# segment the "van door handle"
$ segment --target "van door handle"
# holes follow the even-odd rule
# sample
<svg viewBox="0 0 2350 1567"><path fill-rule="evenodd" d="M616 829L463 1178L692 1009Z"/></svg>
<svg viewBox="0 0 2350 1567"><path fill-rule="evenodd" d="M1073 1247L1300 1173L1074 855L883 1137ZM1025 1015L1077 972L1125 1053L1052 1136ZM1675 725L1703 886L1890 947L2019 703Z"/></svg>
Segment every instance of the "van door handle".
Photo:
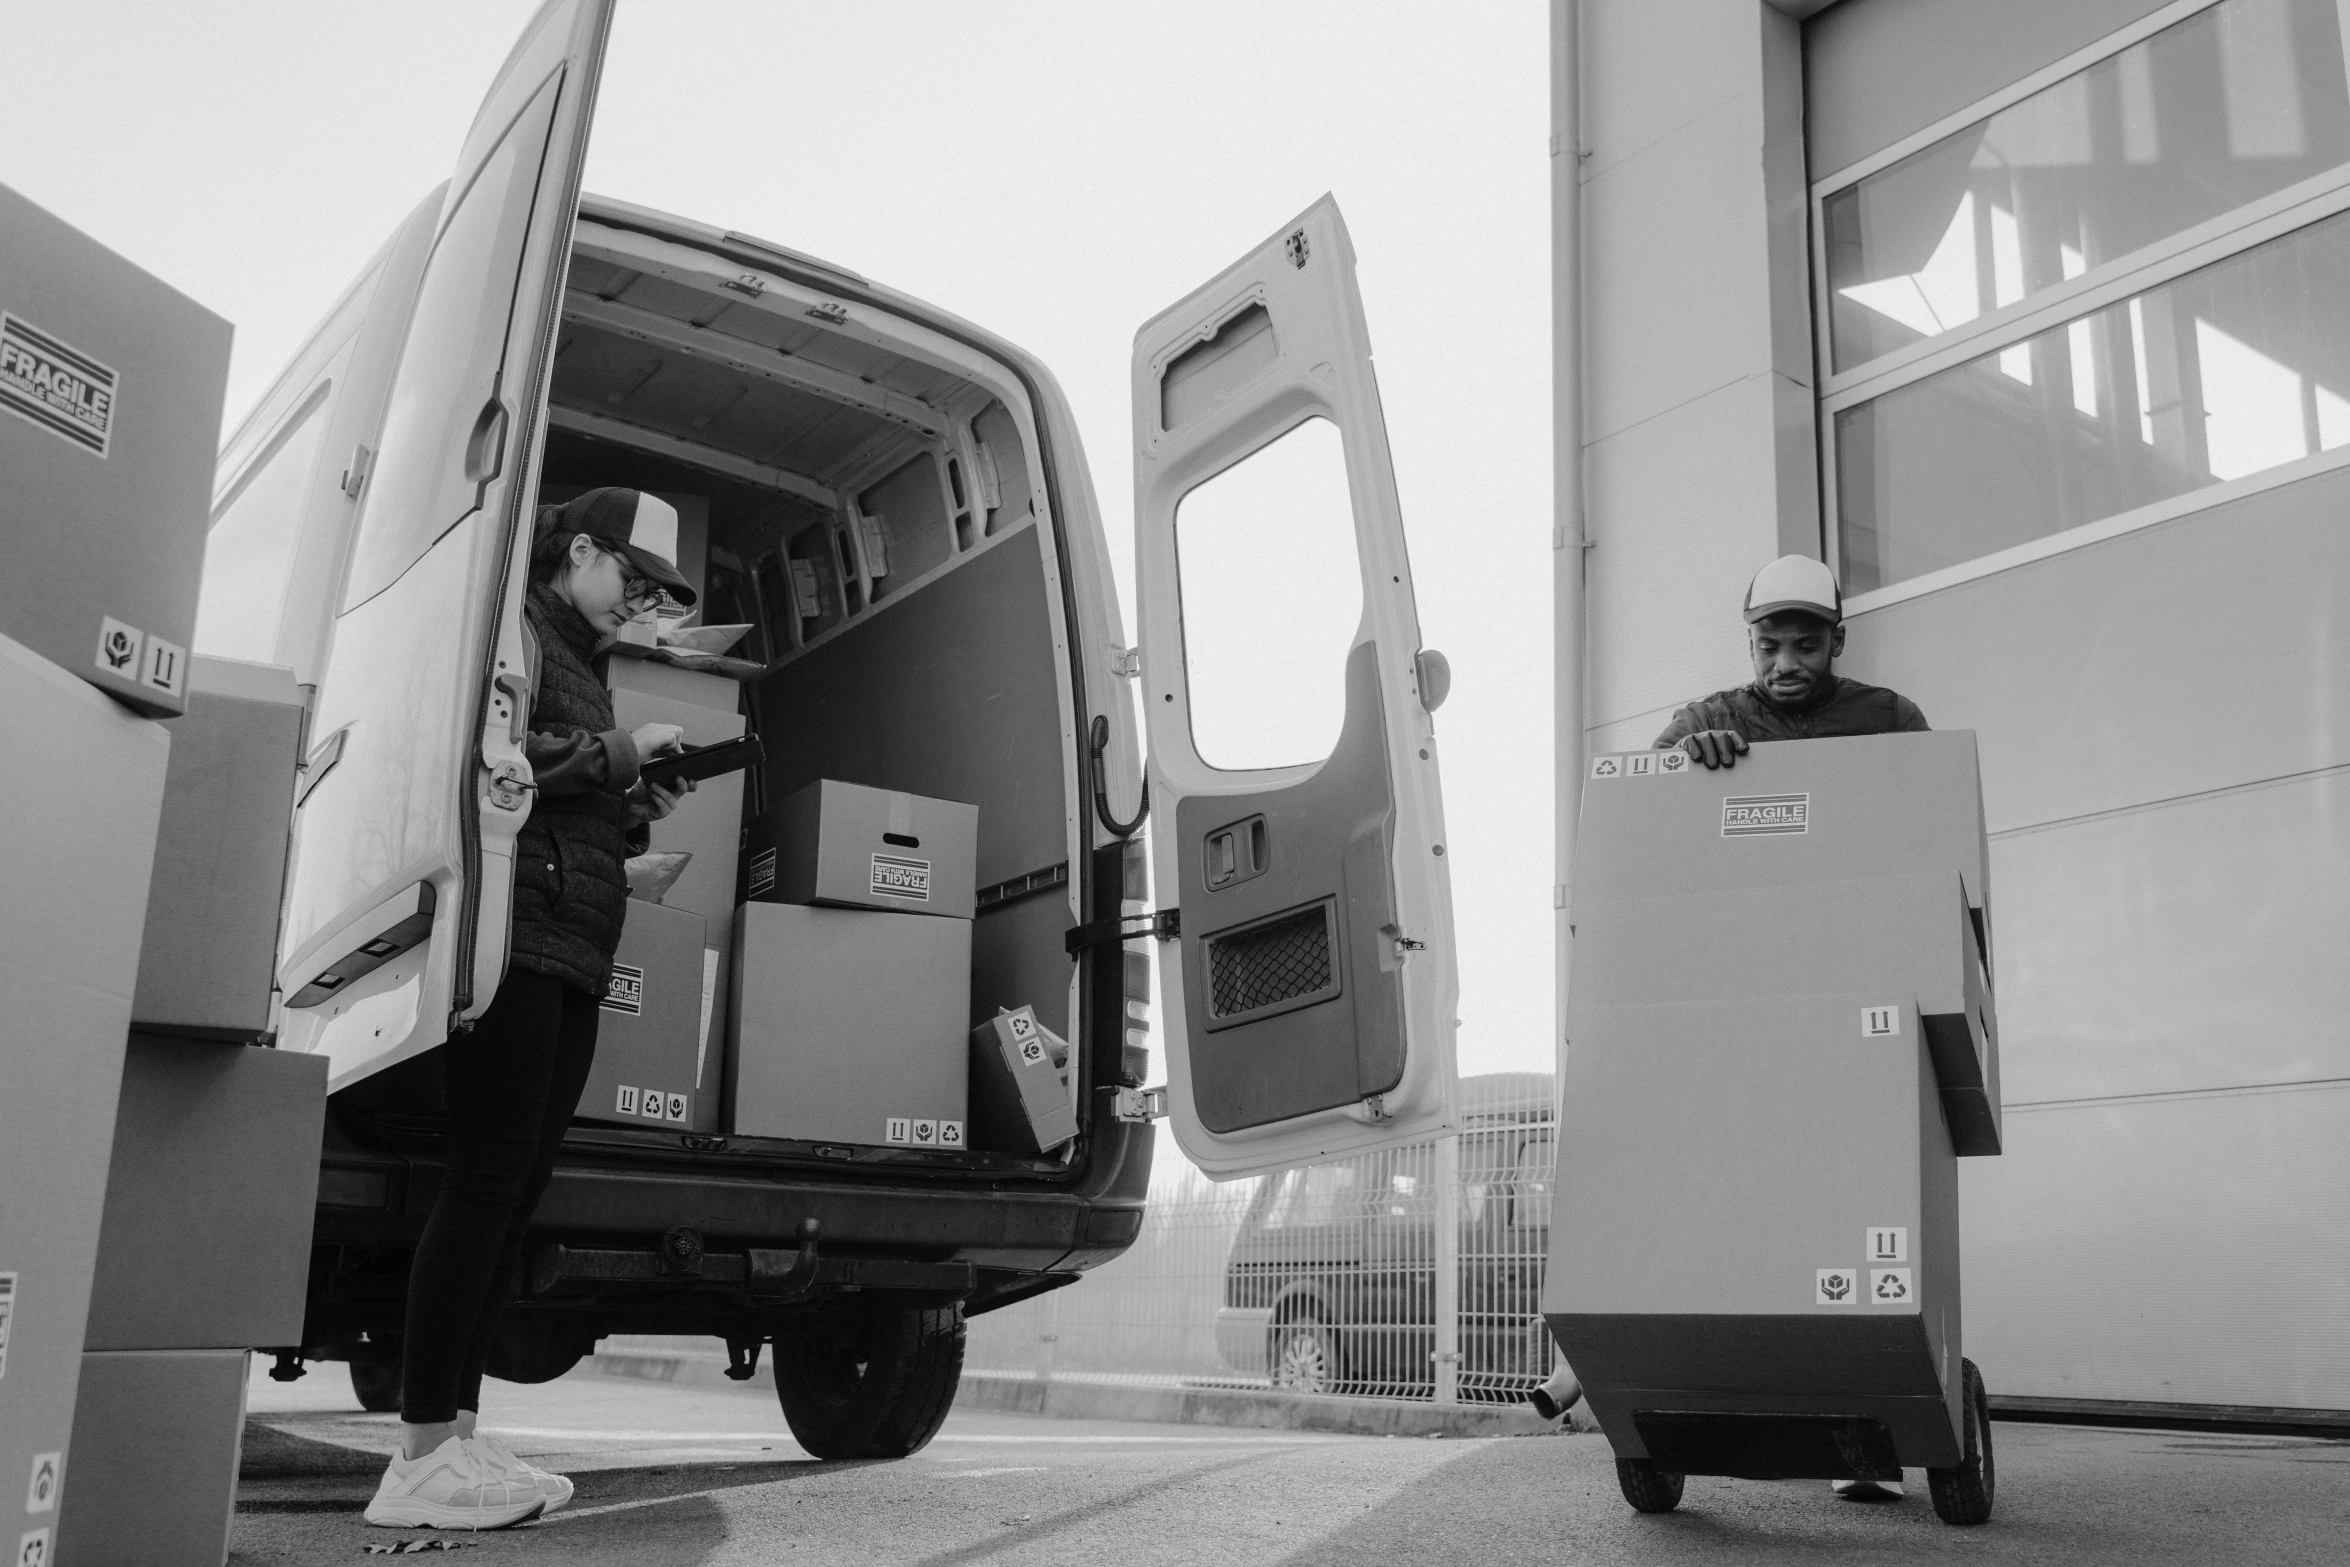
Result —
<svg viewBox="0 0 2350 1567"><path fill-rule="evenodd" d="M496 477L501 470L508 420L506 406L494 396L485 405L477 417L467 441L464 474L469 482L484 483Z"/></svg>
<svg viewBox="0 0 2350 1567"><path fill-rule="evenodd" d="M526 737L527 707L530 690L526 677L521 671L507 670L499 673L493 679L493 688L507 699L508 704L509 742L518 747L522 746Z"/></svg>

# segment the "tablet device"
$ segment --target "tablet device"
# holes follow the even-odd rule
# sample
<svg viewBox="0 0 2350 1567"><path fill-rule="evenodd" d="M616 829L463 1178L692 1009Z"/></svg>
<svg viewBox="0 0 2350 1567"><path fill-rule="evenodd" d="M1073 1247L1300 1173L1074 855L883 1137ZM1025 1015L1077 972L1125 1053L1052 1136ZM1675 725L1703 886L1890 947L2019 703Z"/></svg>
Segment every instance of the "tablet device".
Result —
<svg viewBox="0 0 2350 1567"><path fill-rule="evenodd" d="M733 740L663 755L644 761L640 768L640 776L648 785L657 783L666 788L673 788L682 781L703 779L746 768L763 760L763 750L756 736L746 734Z"/></svg>

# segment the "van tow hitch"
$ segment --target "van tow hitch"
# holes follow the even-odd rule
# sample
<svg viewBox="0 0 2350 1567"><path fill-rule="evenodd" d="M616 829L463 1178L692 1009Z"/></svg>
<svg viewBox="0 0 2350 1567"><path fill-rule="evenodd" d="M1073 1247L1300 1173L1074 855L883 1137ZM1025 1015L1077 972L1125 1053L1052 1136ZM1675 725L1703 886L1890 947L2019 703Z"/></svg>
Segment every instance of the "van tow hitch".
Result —
<svg viewBox="0 0 2350 1567"><path fill-rule="evenodd" d="M728 1365L725 1372L727 1378L738 1381L749 1381L755 1376L762 1349L765 1341L757 1338L747 1339L728 1338L726 1342Z"/></svg>
<svg viewBox="0 0 2350 1567"><path fill-rule="evenodd" d="M799 1223L797 1252L753 1248L748 1251L747 1289L756 1298L767 1303L804 1299L814 1291L819 1271L818 1245L822 1234L822 1221L809 1216Z"/></svg>

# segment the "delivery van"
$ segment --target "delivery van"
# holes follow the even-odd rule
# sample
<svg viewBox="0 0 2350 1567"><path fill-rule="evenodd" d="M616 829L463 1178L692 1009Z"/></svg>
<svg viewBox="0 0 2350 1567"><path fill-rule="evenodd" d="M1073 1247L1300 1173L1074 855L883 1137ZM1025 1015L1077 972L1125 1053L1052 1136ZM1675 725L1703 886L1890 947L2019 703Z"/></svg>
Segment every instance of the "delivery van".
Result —
<svg viewBox="0 0 2350 1567"><path fill-rule="evenodd" d="M724 1064L813 1012L848 1018L894 984L938 986L937 964L751 1004L747 987L805 955L736 913L739 866L703 881L693 1093L590 1092L535 1221L492 1373L524 1382L560 1376L608 1332L714 1335L746 1378L768 1345L792 1429L819 1456L900 1456L927 1441L954 1396L966 1317L1074 1282L1136 1237L1161 1107L1188 1154L1221 1179L1423 1139L1451 1125L1456 980L1433 725L1445 666L1423 648L1347 234L1327 197L1139 333L1134 350L1139 649L1125 642L1092 487L1069 408L1046 368L1002 339L842 268L718 226L579 195L578 183L613 0L550 0L500 69L451 177L396 230L223 449L197 647L292 668L308 715L278 956L277 1046L327 1057L331 1092L304 1340L283 1358L347 1358L371 1408L393 1403L408 1259L439 1179L444 1122L437 1051L459 1049L504 976L516 833L531 812L520 608L534 507L603 484L670 498L699 614L615 654L614 670L760 738L764 754L696 855L730 862L744 828L820 782L977 811L962 910L969 972L952 974L956 1035L1020 1011L1069 1046L1057 1072L1077 1132L1047 1149L925 1115L933 1135L780 1135L727 1094L816 1093L940 1044L850 1022L779 1069L730 1080ZM1176 539L1185 494L1317 419L1339 434L1365 608L1345 656L1344 731L1326 760L1268 771L1211 768L1194 746ZM1169 1080L1146 1091L1151 953L1159 954ZM694 626L743 628L721 653L695 653ZM662 922L633 901L630 933Z"/></svg>

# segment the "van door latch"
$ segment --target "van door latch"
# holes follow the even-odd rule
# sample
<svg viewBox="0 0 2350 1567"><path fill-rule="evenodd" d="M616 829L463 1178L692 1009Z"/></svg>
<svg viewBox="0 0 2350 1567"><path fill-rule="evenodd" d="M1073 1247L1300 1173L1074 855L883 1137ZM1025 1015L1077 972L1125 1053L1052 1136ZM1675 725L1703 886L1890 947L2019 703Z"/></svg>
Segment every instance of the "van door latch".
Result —
<svg viewBox="0 0 2350 1567"><path fill-rule="evenodd" d="M1088 922L1071 927L1065 934L1065 950L1071 957L1094 947L1147 938L1171 941L1180 935L1180 909L1169 909Z"/></svg>
<svg viewBox="0 0 2350 1567"><path fill-rule="evenodd" d="M526 766L512 759L499 762L491 771L487 783L487 790L491 803L500 810L513 811L525 809L536 786Z"/></svg>
<svg viewBox="0 0 2350 1567"><path fill-rule="evenodd" d="M1122 1122L1145 1123L1164 1118L1167 1114L1166 1089L1164 1085L1147 1088L1119 1088L1114 1090L1112 1108L1114 1117Z"/></svg>

